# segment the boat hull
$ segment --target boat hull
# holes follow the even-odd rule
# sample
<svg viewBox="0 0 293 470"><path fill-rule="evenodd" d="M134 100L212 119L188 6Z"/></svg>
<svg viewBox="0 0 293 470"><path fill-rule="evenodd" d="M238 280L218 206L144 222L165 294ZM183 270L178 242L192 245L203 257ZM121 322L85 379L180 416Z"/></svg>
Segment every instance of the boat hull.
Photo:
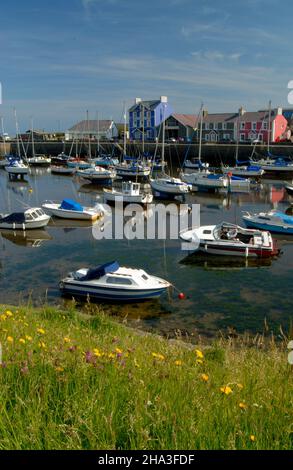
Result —
<svg viewBox="0 0 293 470"><path fill-rule="evenodd" d="M278 225L261 223L257 221L252 220L248 218L243 217L244 222L247 227L251 228L255 228L263 230L266 230L272 233L277 233L293 235L293 227L289 227Z"/></svg>
<svg viewBox="0 0 293 470"><path fill-rule="evenodd" d="M66 219L82 220L93 221L97 220L102 215L100 211L95 213L84 210L83 212L79 211L60 209L49 204L43 204L42 207L47 213L53 216Z"/></svg>
<svg viewBox="0 0 293 470"><path fill-rule="evenodd" d="M50 219L50 217L45 218L40 221L33 221L22 223L1 223L1 220L0 223L0 230L21 230L23 231L37 229L45 227L48 223Z"/></svg>
<svg viewBox="0 0 293 470"><path fill-rule="evenodd" d="M151 299L159 297L168 289L168 287L164 287L148 289L127 290L123 290L120 288L111 288L107 287L105 288L98 286L85 286L78 282L70 282L62 281L60 284L60 289L64 295L75 295L81 297L90 297L96 299L106 300L111 301L137 301Z"/></svg>
<svg viewBox="0 0 293 470"><path fill-rule="evenodd" d="M272 253L271 249L258 248L250 246L239 247L233 246L227 246L229 245L222 246L204 243L200 243L199 251L212 255L221 255L242 257L249 258L271 258L273 254L278 254L276 249L276 253Z"/></svg>

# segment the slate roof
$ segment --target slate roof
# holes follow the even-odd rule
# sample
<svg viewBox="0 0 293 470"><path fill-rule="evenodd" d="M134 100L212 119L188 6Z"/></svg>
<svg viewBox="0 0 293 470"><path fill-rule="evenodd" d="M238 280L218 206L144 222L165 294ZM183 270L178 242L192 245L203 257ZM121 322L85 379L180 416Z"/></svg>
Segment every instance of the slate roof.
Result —
<svg viewBox="0 0 293 470"><path fill-rule="evenodd" d="M168 117L172 117L185 126L191 127L194 128L196 127L198 119L197 115L187 114L182 114L174 113Z"/></svg>
<svg viewBox="0 0 293 470"><path fill-rule="evenodd" d="M84 132L95 133L99 132L103 132L108 131L111 125L112 121L110 120L83 120L78 123L69 129L70 132Z"/></svg>
<svg viewBox="0 0 293 470"><path fill-rule="evenodd" d="M238 115L238 113L215 113L211 114L207 114L207 115L203 117L203 122L205 122L212 123L233 121L233 120L237 119Z"/></svg>
<svg viewBox="0 0 293 470"><path fill-rule="evenodd" d="M152 110L158 106L161 102L160 100L150 100L148 101L142 101L138 103L133 105L128 111L131 112L135 111L136 108L141 106L142 104L146 110Z"/></svg>

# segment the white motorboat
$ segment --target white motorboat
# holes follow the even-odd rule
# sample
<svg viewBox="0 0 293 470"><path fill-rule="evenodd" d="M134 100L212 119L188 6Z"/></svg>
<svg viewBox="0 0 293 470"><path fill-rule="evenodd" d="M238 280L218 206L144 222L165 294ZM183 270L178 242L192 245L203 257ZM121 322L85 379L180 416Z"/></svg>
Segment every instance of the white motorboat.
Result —
<svg viewBox="0 0 293 470"><path fill-rule="evenodd" d="M107 184L111 184L116 177L116 171L113 169L108 168L108 169L99 166L95 166L87 169L81 170L80 169L76 171L77 176L79 176L92 182L92 183Z"/></svg>
<svg viewBox="0 0 293 470"><path fill-rule="evenodd" d="M57 217L69 219L86 220L95 220L103 215L103 213L99 204L94 207L85 207L73 200L69 199L64 199L61 203L53 201L46 201L42 204L42 208L49 214Z"/></svg>
<svg viewBox="0 0 293 470"><path fill-rule="evenodd" d="M50 217L40 208L36 207L27 209L21 212L16 212L8 214L0 214L0 229L19 230L26 230L42 228L48 224Z"/></svg>
<svg viewBox="0 0 293 470"><path fill-rule="evenodd" d="M9 174L18 175L24 175L28 173L29 169L28 165L27 165L21 160L10 160L8 165L6 167L5 165L5 169Z"/></svg>
<svg viewBox="0 0 293 470"><path fill-rule="evenodd" d="M103 188L104 195L104 199L106 203L114 203L120 201L125 204L134 203L146 205L146 204L150 204L153 200L153 195L150 193L142 193L140 187L141 187L140 183L135 183L130 181L126 182L122 182L122 191L118 191L112 188L111 190Z"/></svg>
<svg viewBox="0 0 293 470"><path fill-rule="evenodd" d="M269 156L271 155L270 153L268 158L263 158L257 161L256 164L262 168L267 173L271 172L272 173L286 173L293 172L293 162L287 158L285 157L277 157L273 158Z"/></svg>
<svg viewBox="0 0 293 470"><path fill-rule="evenodd" d="M214 191L220 189L228 189L229 180L228 176L220 174L211 173L208 169L205 169L200 171L191 173L181 173L181 177L184 182L192 186L193 189L202 190L210 190Z"/></svg>
<svg viewBox="0 0 293 470"><path fill-rule="evenodd" d="M27 163L31 166L49 166L51 163L51 158L44 155L35 155L27 159Z"/></svg>
<svg viewBox="0 0 293 470"><path fill-rule="evenodd" d="M190 160L189 159L184 161L183 166L183 168L188 169L199 169L201 167L201 163L199 159L198 158L194 158Z"/></svg>
<svg viewBox="0 0 293 470"><path fill-rule="evenodd" d="M91 269L83 268L71 273L60 282L59 286L62 293L69 295L74 295L113 301L134 301L150 299L158 297L168 289L171 284L167 281L158 277L147 274L144 270L125 267L120 267L118 263L115 261Z"/></svg>
<svg viewBox="0 0 293 470"><path fill-rule="evenodd" d="M207 254L218 255L240 256L244 257L263 258L271 257L279 253L270 233L266 231L246 229L234 224L223 222L217 225L201 226L201 227L185 231L180 233L180 238L185 241L190 242L194 244L194 250L203 252Z"/></svg>
<svg viewBox="0 0 293 470"><path fill-rule="evenodd" d="M245 178L259 178L265 173L264 169L257 165L242 165L244 166L239 165L239 166L232 167L224 166L222 168L222 173L227 174L231 173L233 176L237 176Z"/></svg>
<svg viewBox="0 0 293 470"><path fill-rule="evenodd" d="M287 192L289 195L293 195L293 184L291 183L286 182L285 184L285 188Z"/></svg>
<svg viewBox="0 0 293 470"><path fill-rule="evenodd" d="M178 196L186 195L190 190L190 185L183 181L179 178L172 177L165 174L164 176L153 179L150 180L151 187L153 191L155 197L160 198L171 199Z"/></svg>
<svg viewBox="0 0 293 470"><path fill-rule="evenodd" d="M84 160L78 159L80 158L74 158L76 159L71 159L67 161L67 166L71 168L82 169L86 169L91 167L91 163L88 162Z"/></svg>
<svg viewBox="0 0 293 470"><path fill-rule="evenodd" d="M151 168L145 165L135 162L133 162L129 164L125 162L115 166L115 168L117 175L123 178L140 178L149 176L151 171Z"/></svg>
<svg viewBox="0 0 293 470"><path fill-rule="evenodd" d="M264 212L256 213L252 214L248 212L243 212L243 219L247 227L251 227L269 231L273 233L280 233L284 234L293 235L293 216L288 215L280 211L272 210L268 212Z"/></svg>
<svg viewBox="0 0 293 470"><path fill-rule="evenodd" d="M51 172L52 174L69 175L73 175L76 171L76 169L74 168L69 167L60 165L51 165Z"/></svg>

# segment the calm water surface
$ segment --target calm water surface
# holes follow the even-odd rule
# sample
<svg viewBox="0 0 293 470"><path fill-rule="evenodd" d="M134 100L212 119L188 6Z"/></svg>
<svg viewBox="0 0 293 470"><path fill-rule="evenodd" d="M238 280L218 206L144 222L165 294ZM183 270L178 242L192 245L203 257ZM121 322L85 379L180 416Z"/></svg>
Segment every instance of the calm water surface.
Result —
<svg viewBox="0 0 293 470"><path fill-rule="evenodd" d="M43 302L46 297L49 303L61 305L67 301L59 296L58 281L70 271L85 266L91 266L117 259L121 265L140 267L151 273L167 279L186 294L186 300L180 301L175 293L171 298L166 295L159 300L137 304L115 305L104 305L107 312L120 316L140 327L170 334L178 330L196 335L213 336L220 330L225 331L231 327L240 332L247 330L253 332L262 331L265 317L270 328L277 332L280 325L287 331L292 319L293 304L292 295L293 253L293 239L279 240L282 252L278 258L263 265L248 264L243 260L236 262L192 256L182 251L179 240L96 240L92 234L92 227L76 226L72 223L56 219L43 231L32 232L26 237L2 231L0 241L0 303L14 303L28 300L30 294L36 303ZM86 205L94 205L98 197L102 203L102 194L100 190L76 178L53 175L45 169L33 169L33 173L27 177L27 182L9 182L5 171L0 170L0 212L21 209L25 204L38 206L46 199L74 198ZM280 181L266 181L258 188L249 193L233 194L228 197L224 195L196 194L188 196L187 203L201 203L201 224L217 223L223 220L241 224L241 212L245 210L261 210L276 207L286 211L291 202Z"/></svg>

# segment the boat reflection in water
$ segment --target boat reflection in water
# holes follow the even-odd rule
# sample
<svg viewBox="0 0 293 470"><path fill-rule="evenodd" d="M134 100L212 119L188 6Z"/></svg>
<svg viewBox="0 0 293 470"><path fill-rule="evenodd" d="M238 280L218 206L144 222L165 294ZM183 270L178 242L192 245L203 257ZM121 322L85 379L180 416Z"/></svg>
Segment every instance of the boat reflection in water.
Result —
<svg viewBox="0 0 293 470"><path fill-rule="evenodd" d="M181 264L198 266L207 270L224 270L228 271L233 270L239 270L247 268L255 268L270 267L274 258L247 258L227 256L222 256L206 255L199 252L195 252L188 255L180 261Z"/></svg>
<svg viewBox="0 0 293 470"><path fill-rule="evenodd" d="M53 238L46 230L36 229L37 230L20 231L8 230L4 230L0 231L2 238L8 240L14 244L21 246L36 247L40 247L44 241L49 241Z"/></svg>

